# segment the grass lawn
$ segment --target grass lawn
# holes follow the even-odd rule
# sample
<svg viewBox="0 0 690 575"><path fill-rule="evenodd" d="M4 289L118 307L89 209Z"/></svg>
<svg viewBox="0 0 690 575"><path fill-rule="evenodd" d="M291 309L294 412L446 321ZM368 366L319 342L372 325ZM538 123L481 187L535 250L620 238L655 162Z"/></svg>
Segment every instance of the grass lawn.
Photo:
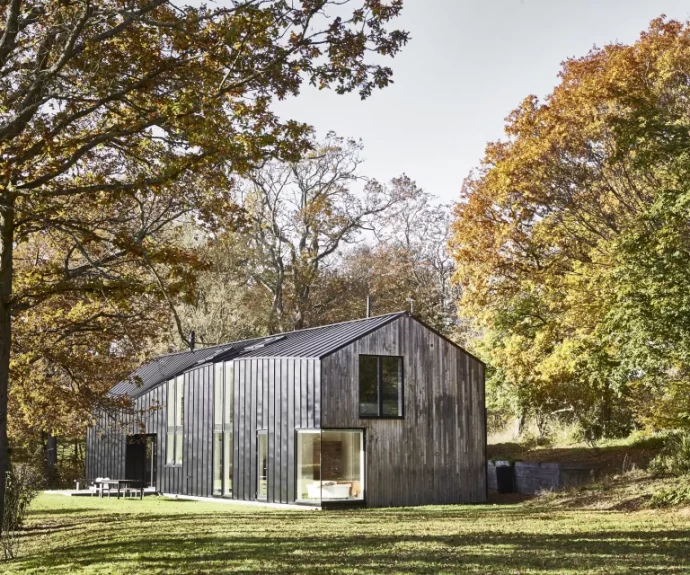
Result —
<svg viewBox="0 0 690 575"><path fill-rule="evenodd" d="M302 573L315 574L338 573L494 573L499 574L690 573L690 512L686 509L621 511L565 508L537 500L507 505L455 506L328 512L278 510L149 497L144 502L42 495L33 503L19 559L0 566L3 575L52 574L141 574Z"/></svg>

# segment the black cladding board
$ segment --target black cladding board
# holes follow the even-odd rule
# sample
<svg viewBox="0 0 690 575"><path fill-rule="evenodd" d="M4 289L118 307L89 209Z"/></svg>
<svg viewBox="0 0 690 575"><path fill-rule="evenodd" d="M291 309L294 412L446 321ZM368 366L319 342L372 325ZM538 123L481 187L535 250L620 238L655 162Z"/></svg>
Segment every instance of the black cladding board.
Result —
<svg viewBox="0 0 690 575"><path fill-rule="evenodd" d="M273 502L293 502L295 497L296 431L303 428L366 428L366 482L367 504L372 506L483 501L486 496L486 428L484 402L484 366L480 361L406 314L392 314L384 317L329 326L329 330L305 330L250 353L230 358L233 396L233 499L252 500L257 497L257 432L266 431L268 443L268 501ZM214 363L202 363L184 373L185 389L184 454L182 466L167 465L167 382L151 387L135 399L135 415L144 421L147 433L157 434L158 491L203 496L211 495L213 487L213 437ZM360 354L399 355L404 357L404 420L361 420L358 411L358 358ZM118 477L124 474L125 449L124 414L119 426L111 426L111 414L97 414L97 424L87 431L86 472L90 479L100 476ZM331 350L323 357L288 357L280 353L320 353L325 349Z"/></svg>

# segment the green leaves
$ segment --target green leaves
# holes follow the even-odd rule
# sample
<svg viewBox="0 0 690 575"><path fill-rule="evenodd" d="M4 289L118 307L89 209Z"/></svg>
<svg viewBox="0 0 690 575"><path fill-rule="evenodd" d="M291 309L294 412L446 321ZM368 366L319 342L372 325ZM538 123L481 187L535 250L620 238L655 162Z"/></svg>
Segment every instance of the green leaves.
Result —
<svg viewBox="0 0 690 575"><path fill-rule="evenodd" d="M13 430L50 424L61 433L78 429L105 391L128 371L140 350L152 347L168 328L167 314L179 303L195 301L197 274L208 267L192 243L181 237L181 225L192 221L200 233L218 235L235 230L243 218L231 195L237 179L273 158L297 161L309 148L310 126L274 115L272 100L298 94L304 80L343 92L358 90L363 97L390 82L390 68L370 61L369 53L394 56L407 41L407 33L388 29L403 4L365 0L342 3L330 0L233 2L223 6L179 7L165 0L73 0L26 0L21 3L4 3L1 15L5 27L0 46L0 194L16 196L12 309L14 330L12 386ZM329 15L336 6L339 17Z"/></svg>
<svg viewBox="0 0 690 575"><path fill-rule="evenodd" d="M564 64L560 83L543 104L531 96L507 120L508 141L488 146L482 170L468 179L457 207L453 243L458 267L457 280L465 286L463 305L487 333L487 357L496 364L501 378L494 383L517 395L522 413L547 414L567 410L595 435L624 432L629 425L686 426L678 390L690 380L690 299L690 228L688 156L690 152L687 75L690 71L690 28L673 21L657 20L634 46L611 45Z"/></svg>

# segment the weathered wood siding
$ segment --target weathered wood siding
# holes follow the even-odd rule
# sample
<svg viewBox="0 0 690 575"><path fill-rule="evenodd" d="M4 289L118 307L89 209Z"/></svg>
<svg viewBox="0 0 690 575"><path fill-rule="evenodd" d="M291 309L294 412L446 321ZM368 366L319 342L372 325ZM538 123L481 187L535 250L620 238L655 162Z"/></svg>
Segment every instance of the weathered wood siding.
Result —
<svg viewBox="0 0 690 575"><path fill-rule="evenodd" d="M155 434L157 443L156 460L157 491L167 493L208 496L212 493L212 444L213 374L212 365L205 365L184 374L183 465L167 465L167 396L169 382L164 382L134 400L134 414L101 414L97 416L97 424L87 429L86 448L86 478L91 479L98 477L125 478L126 436L130 434ZM118 418L115 426L114 416Z"/></svg>
<svg viewBox="0 0 690 575"><path fill-rule="evenodd" d="M486 435L484 403L484 368L483 364L410 317L401 317L327 357L322 360L322 428L366 428L366 504L374 507L486 501ZM404 419L359 419L359 358L360 354L403 356Z"/></svg>
<svg viewBox="0 0 690 575"><path fill-rule="evenodd" d="M212 495L212 484L213 460L212 455L213 435L213 385L214 381L213 364L209 364L184 373L184 394L183 451L182 465L179 467L181 483L177 485L171 484L169 489L163 489L164 492L207 497ZM168 470L176 468L165 466Z"/></svg>
<svg viewBox="0 0 690 575"><path fill-rule="evenodd" d="M119 478L124 476L125 470L125 456L126 438L122 430L124 416L120 413L110 413L100 412L95 415L96 423L87 429L85 460L85 478L94 479L101 477Z"/></svg>
<svg viewBox="0 0 690 575"><path fill-rule="evenodd" d="M400 317L321 360L297 358L242 358L233 360L233 499L256 500L257 479L257 432L266 431L268 447L268 479L267 502L290 503L295 500L296 429L366 428L366 503L370 506L385 506L484 501L486 497L486 469L484 391L484 367L480 362L411 318ZM144 433L157 435L157 488L160 492L211 497L213 484L213 364L208 364L184 373L183 464L167 465L167 381L135 400L136 424L129 420L129 427L113 426L105 414L87 433L86 477L92 479L98 476L125 477L126 434ZM359 358L360 354L403 356L404 379L404 419L359 419Z"/></svg>
<svg viewBox="0 0 690 575"><path fill-rule="evenodd" d="M234 450L233 499L256 500L258 462L257 435L259 431L266 431L268 444L267 487L267 502L288 503L295 501L295 453L296 429L318 428L321 417L321 372L318 360L290 358L249 358L234 360Z"/></svg>

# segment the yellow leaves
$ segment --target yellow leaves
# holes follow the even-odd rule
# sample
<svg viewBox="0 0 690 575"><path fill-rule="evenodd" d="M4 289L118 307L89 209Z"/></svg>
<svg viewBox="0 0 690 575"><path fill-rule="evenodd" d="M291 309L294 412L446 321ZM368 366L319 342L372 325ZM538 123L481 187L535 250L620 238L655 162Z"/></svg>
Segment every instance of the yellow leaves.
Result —
<svg viewBox="0 0 690 575"><path fill-rule="evenodd" d="M16 182L19 190L15 267L15 358L26 360L13 363L13 401L24 419L37 424L47 415L62 417L72 406L80 418L116 379L129 359L167 327L163 293L174 301L193 298L196 274L206 263L179 242L173 226L188 217L205 230L220 233L235 229L242 217L229 195L231 175L242 174L269 158L297 160L308 147L309 127L296 121L280 121L272 111L272 100L297 93L304 79L345 92L358 89L363 97L390 81L390 68L368 61L371 53L393 55L408 41L406 33L385 28L401 9L398 1L390 5L368 2L374 11L364 22L358 9L334 20L324 2L256 3L241 6L172 8L169 4L93 0L82 27L83 3L45 0L35 18L21 18L7 24L18 31L0 75L0 111L16 129L1 133L2 180ZM320 229L342 225L343 217L324 199L304 211L315 223L321 215L329 222ZM31 386L44 390L56 409L37 401ZM36 49L44 49L46 67L35 71ZM71 32L54 36L52 42L43 41L57 29ZM123 350L121 357L109 352L111 344ZM73 44L67 41L72 32L78 36ZM73 396L62 392L73 385Z"/></svg>
<svg viewBox="0 0 690 575"><path fill-rule="evenodd" d="M641 228L649 235L661 232L653 206L662 193L679 194L686 189L690 118L686 107L690 94L690 26L658 19L634 46L611 45L564 64L559 84L543 104L530 96L507 118L506 141L488 144L481 168L466 180L455 213L451 245L457 265L455 280L463 285L463 306L490 335L492 360L502 372L502 377L529 395L531 389L547 404L578 400L585 411L595 405L597 386L619 385L622 394L627 376L633 379L656 367L642 369L635 354L626 359L628 372L614 367L622 363L620 346L633 338L631 333L674 294L668 272L657 277L634 280L616 271L622 263L620 239ZM619 317L627 317L636 296L643 302L653 294L649 309L641 310L635 326L606 324L614 333L602 331L614 305L622 306ZM652 353L652 337L644 332L634 335L639 354ZM660 238L660 253L647 249L641 257L646 266L666 253ZM669 306L669 317L678 318L683 305L679 297L677 306ZM675 327L662 321L660 338L668 337ZM668 257L679 258L678 250Z"/></svg>

